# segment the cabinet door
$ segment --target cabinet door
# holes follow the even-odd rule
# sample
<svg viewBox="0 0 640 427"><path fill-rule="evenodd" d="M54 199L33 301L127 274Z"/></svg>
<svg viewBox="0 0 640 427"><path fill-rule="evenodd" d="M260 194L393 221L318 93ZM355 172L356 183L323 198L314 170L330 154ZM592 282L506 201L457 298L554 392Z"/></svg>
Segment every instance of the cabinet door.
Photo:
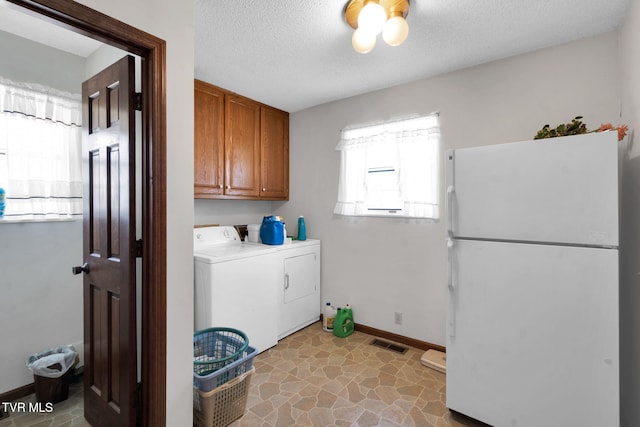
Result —
<svg viewBox="0 0 640 427"><path fill-rule="evenodd" d="M224 99L223 92L203 82L196 80L194 85L194 193L196 198L205 198L223 194L224 164Z"/></svg>
<svg viewBox="0 0 640 427"><path fill-rule="evenodd" d="M261 107L261 180L260 197L272 199L288 199L289 191L289 116L286 112L272 108Z"/></svg>
<svg viewBox="0 0 640 427"><path fill-rule="evenodd" d="M232 95L226 95L225 102L225 196L259 196L260 184L259 170L260 166L260 108L259 104L243 97Z"/></svg>

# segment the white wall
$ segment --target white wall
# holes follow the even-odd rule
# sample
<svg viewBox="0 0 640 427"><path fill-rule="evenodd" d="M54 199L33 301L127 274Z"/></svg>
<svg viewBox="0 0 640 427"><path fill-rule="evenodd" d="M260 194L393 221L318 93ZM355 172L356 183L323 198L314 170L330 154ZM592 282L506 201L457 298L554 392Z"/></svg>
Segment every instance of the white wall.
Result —
<svg viewBox="0 0 640 427"><path fill-rule="evenodd" d="M2 295L0 299L0 347L0 394L33 382L33 375L24 365L29 355L57 346L70 344L77 345L83 342L82 281L82 277L71 275L71 267L82 263L82 220L30 223L0 223L0 263ZM76 349L81 353L82 347Z"/></svg>
<svg viewBox="0 0 640 427"><path fill-rule="evenodd" d="M192 411L192 381L193 285L193 258L192 239L193 215L193 105L194 52L193 1L177 2L170 0L112 0L108 2L97 0L80 0L83 4L163 39L167 42L166 76L167 142L167 338L167 427L191 425Z"/></svg>
<svg viewBox="0 0 640 427"><path fill-rule="evenodd" d="M194 202L195 215L194 220L194 225L206 225L210 224L227 225L252 224L261 223L264 216L272 214L273 208L273 202L267 201L214 200L201 199L195 199ZM289 230L286 231L291 234Z"/></svg>
<svg viewBox="0 0 640 427"><path fill-rule="evenodd" d="M41 84L72 93L80 93L82 82L84 78L84 58L24 39L9 33L0 31L0 50L2 57L0 64L0 75L13 80Z"/></svg>
<svg viewBox="0 0 640 427"><path fill-rule="evenodd" d="M84 76L85 80L93 76L107 67L121 59L123 56L127 55L127 52L109 45L102 45L89 56L85 59L85 72ZM139 57L136 56L136 82L139 78L140 70L138 67ZM138 91L138 82L136 88Z"/></svg>
<svg viewBox="0 0 640 427"><path fill-rule="evenodd" d="M620 238L621 268L620 272L621 284L620 292L621 328L620 332L621 348L621 426L631 427L640 425L640 347L640 251L640 177L640 149L637 138L640 121L640 56L640 3L636 0L632 0L623 28L620 32L620 53L622 90L622 112L621 123L627 123L632 130L624 146L622 169L622 186L624 198L621 203L621 234Z"/></svg>
<svg viewBox="0 0 640 427"><path fill-rule="evenodd" d="M305 215L308 235L322 240L322 299L337 305L352 304L356 322L440 345L445 345L446 293L446 270L445 224L443 220L437 223L414 219L346 218L332 215L338 184L339 154L334 150L342 127L408 115L439 111L442 136L442 150L531 139L545 123L556 125L581 114L590 128L596 128L603 122L617 122L619 111L617 32L604 35L495 62L323 105L292 114L290 118L290 148L291 158L290 201L275 207L275 212L287 219ZM394 312L403 312L403 326L394 325ZM445 199L441 189L441 203Z"/></svg>
<svg viewBox="0 0 640 427"><path fill-rule="evenodd" d="M0 221L0 288L2 292L0 299L0 358L3 362L0 366L0 394L33 382L33 374L24 366L28 356L55 346L71 344L80 346L83 340L82 287L82 277L71 275L71 267L82 262L82 220L40 223L34 222L13 223ZM0 75L12 80L40 84L73 93L79 93L84 76L84 58L44 46L5 32L0 32Z"/></svg>

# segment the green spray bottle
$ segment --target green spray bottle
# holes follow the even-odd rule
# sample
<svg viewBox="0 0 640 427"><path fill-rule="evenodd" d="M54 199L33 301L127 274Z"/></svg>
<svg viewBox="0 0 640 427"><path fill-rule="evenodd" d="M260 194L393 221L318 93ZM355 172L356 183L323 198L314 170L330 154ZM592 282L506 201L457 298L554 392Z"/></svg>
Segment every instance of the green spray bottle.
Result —
<svg viewBox="0 0 640 427"><path fill-rule="evenodd" d="M344 338L350 335L354 332L354 326L353 315L352 310L348 303L345 308L338 308L336 316L334 320L333 326L333 334L338 337Z"/></svg>

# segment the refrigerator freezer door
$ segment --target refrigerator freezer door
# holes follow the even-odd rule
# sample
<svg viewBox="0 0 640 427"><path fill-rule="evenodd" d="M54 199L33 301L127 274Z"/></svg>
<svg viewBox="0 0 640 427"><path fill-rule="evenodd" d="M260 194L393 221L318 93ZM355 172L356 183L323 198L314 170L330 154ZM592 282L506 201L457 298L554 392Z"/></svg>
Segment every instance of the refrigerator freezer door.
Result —
<svg viewBox="0 0 640 427"><path fill-rule="evenodd" d="M495 426L539 427L548 425L565 426L613 426L619 424L618 250L608 249L458 240L454 242L452 257L453 264L455 335L447 337L447 407Z"/></svg>
<svg viewBox="0 0 640 427"><path fill-rule="evenodd" d="M618 247L618 160L616 131L583 135L503 144L449 151L447 158L447 191L449 230L456 237L559 243Z"/></svg>

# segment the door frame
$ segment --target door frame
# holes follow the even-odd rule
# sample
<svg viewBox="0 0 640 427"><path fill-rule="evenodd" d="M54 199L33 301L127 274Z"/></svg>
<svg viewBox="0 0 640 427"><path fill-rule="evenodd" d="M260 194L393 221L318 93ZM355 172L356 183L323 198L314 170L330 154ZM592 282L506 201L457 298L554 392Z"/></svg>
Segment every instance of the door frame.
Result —
<svg viewBox="0 0 640 427"><path fill-rule="evenodd" d="M6 0L55 24L131 53L142 57L142 89L143 97L142 126L142 232L143 236L142 259L143 278L142 283L142 351L141 357L142 397L141 405L143 426L166 426L166 420L166 119L166 45L165 41L86 6L69 0Z"/></svg>

